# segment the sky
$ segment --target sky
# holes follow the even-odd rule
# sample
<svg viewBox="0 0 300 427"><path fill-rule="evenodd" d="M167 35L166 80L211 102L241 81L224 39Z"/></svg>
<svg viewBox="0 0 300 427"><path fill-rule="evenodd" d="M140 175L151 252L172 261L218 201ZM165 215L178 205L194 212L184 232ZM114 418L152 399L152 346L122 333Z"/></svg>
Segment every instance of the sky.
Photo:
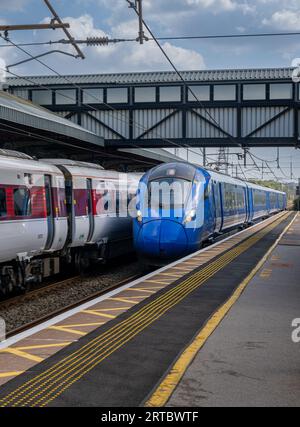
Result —
<svg viewBox="0 0 300 427"><path fill-rule="evenodd" d="M235 34L300 31L300 0L144 0L144 17L156 35L161 36ZM256 39L228 39L161 42L178 68L182 70L197 69L250 68L261 67L283 67L290 66L295 58L300 57L300 36ZM142 46L136 43L123 43L106 47L82 47L86 56L85 61L57 54L48 57L42 60L62 74L69 74L169 70L170 66L152 41ZM83 39L94 36L107 36L115 38L133 38L137 36L137 20L133 10L129 9L126 0L52 0L52 4L63 20L70 23L72 35L76 38ZM49 22L50 14L43 0L0 0L0 24L37 23ZM14 43L58 40L65 37L61 30L15 32L10 34ZM290 176L290 161L292 157L295 177L300 177L300 152L292 149L281 149L281 165L284 173L275 169L276 177ZM1 47L0 52L0 78L5 64L12 64L27 57L16 48ZM23 65L12 70L19 75L50 74L49 70L35 62ZM275 149L260 149L253 152L264 159L274 160L277 154ZM27 48L33 54L41 53L49 48L45 47ZM72 47L62 46L60 48L72 53Z"/></svg>

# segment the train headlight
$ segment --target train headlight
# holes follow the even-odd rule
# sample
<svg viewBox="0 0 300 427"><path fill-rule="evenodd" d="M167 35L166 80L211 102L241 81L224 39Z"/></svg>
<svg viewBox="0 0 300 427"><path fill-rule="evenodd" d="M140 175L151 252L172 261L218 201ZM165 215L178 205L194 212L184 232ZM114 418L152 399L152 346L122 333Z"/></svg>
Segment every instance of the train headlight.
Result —
<svg viewBox="0 0 300 427"><path fill-rule="evenodd" d="M195 220L196 216L196 211L197 210L193 209L186 215L184 222L186 224L191 222Z"/></svg>
<svg viewBox="0 0 300 427"><path fill-rule="evenodd" d="M140 221L140 224L143 220L143 216L141 211L139 209L137 212L137 216L136 216L139 223Z"/></svg>

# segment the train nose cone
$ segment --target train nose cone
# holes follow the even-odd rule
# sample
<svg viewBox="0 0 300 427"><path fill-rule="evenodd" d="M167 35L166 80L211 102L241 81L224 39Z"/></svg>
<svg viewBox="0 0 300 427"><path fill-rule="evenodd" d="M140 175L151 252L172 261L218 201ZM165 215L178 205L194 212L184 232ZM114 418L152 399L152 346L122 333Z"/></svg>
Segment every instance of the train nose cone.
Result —
<svg viewBox="0 0 300 427"><path fill-rule="evenodd" d="M144 224L142 232L142 246L144 253L152 256L156 256L164 258L175 258L185 254L188 247L188 241L186 233L183 226L175 221L167 220L158 220Z"/></svg>
<svg viewBox="0 0 300 427"><path fill-rule="evenodd" d="M177 257L182 256L186 253L188 245L187 235L182 225L173 221L162 221L161 225L160 244L160 254L162 257L173 258Z"/></svg>
<svg viewBox="0 0 300 427"><path fill-rule="evenodd" d="M153 256L159 256L160 253L159 248L160 231L161 227L161 220L153 221L144 224L140 232L139 237L139 250L145 254Z"/></svg>

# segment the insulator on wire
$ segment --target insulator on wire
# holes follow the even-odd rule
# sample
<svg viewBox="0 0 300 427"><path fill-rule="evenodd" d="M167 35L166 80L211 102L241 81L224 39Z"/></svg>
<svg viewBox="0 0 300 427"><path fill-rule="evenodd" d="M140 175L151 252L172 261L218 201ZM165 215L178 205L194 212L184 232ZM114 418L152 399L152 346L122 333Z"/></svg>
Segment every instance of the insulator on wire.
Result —
<svg viewBox="0 0 300 427"><path fill-rule="evenodd" d="M87 42L86 40L88 46L101 46L108 45L109 43L109 38L107 37L91 37L87 38Z"/></svg>

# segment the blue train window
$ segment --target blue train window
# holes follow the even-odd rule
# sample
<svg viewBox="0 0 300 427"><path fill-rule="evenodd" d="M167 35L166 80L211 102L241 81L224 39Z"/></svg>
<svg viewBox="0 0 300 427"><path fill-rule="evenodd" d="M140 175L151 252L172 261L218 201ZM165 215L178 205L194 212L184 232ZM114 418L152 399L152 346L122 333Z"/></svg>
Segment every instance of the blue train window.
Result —
<svg viewBox="0 0 300 427"><path fill-rule="evenodd" d="M0 217L5 217L7 214L6 197L6 193L5 189L0 189Z"/></svg>
<svg viewBox="0 0 300 427"><path fill-rule="evenodd" d="M254 193L254 205L257 206L265 206L266 204L266 193L263 191L259 190L255 190Z"/></svg>
<svg viewBox="0 0 300 427"><path fill-rule="evenodd" d="M275 193L270 193L270 203L271 209L272 209L276 208L277 202L277 194Z"/></svg>
<svg viewBox="0 0 300 427"><path fill-rule="evenodd" d="M204 198L206 201L209 197L209 190L208 186L207 186L204 193Z"/></svg>
<svg viewBox="0 0 300 427"><path fill-rule="evenodd" d="M204 193L204 198L205 200L209 199L210 195L212 191L212 185L211 181L210 181L207 186Z"/></svg>

